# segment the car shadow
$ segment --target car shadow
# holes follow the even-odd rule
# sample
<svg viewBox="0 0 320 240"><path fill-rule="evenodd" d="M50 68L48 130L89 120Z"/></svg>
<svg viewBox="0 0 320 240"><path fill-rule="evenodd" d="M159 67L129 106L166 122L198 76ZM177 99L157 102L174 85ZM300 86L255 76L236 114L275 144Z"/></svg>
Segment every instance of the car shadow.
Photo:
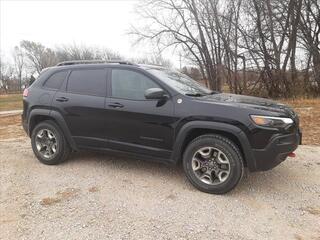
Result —
<svg viewBox="0 0 320 240"><path fill-rule="evenodd" d="M68 164L77 165L81 162L86 162L86 164L94 166L94 165L98 165L104 168L113 169L121 174L124 172L126 173L128 172L132 175L146 176L151 177L158 178L167 179L168 183L171 180L184 186L187 181L184 175L183 169L181 164L176 165L174 164L167 164L158 162L150 161L146 159L141 159L124 154L120 154L111 152L89 151L80 151L75 153L72 153L68 160L64 164Z"/></svg>
<svg viewBox="0 0 320 240"><path fill-rule="evenodd" d="M130 174L149 177L153 177L157 179L167 179L167 182L173 182L179 185L179 187L193 191L199 192L190 184L186 178L181 164L173 165L143 160L133 157L125 155L106 152L92 151L81 151L74 153L72 153L68 161L63 164L77 165L81 162L85 162L90 166L98 165L104 168L113 169L121 174L130 171ZM244 175L241 181L237 187L227 195L232 196L246 194L258 191L266 191L271 192L276 191L284 185L283 181L278 181L280 175L282 179L289 179L293 176L290 170L282 166L279 166L274 169L267 171L250 173L246 170Z"/></svg>

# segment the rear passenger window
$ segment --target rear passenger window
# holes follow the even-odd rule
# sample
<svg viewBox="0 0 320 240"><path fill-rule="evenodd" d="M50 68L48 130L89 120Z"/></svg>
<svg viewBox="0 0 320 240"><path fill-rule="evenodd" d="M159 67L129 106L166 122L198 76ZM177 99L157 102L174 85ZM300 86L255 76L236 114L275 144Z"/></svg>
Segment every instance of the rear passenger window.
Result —
<svg viewBox="0 0 320 240"><path fill-rule="evenodd" d="M82 94L87 95L105 96L106 94L106 70L104 69L95 69L93 70L76 70L72 71L69 77L68 82L67 91L69 92Z"/></svg>
<svg viewBox="0 0 320 240"><path fill-rule="evenodd" d="M61 86L67 75L67 71L63 71L55 73L48 78L44 85L47 88L59 90Z"/></svg>

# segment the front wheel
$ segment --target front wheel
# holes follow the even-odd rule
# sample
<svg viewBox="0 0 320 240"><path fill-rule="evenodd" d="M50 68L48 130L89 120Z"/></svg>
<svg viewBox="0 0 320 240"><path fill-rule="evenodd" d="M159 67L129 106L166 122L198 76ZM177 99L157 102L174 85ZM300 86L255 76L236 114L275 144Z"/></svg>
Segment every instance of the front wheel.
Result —
<svg viewBox="0 0 320 240"><path fill-rule="evenodd" d="M53 165L58 164L66 160L71 151L69 146L62 132L56 123L52 121L48 120L40 123L36 125L32 132L31 139L32 148L34 153L40 162L49 165Z"/></svg>
<svg viewBox="0 0 320 240"><path fill-rule="evenodd" d="M184 153L183 160L183 165L185 173L189 181L198 189L204 192L216 194L222 194L230 191L238 184L242 177L244 170L242 156L237 146L229 139L220 135L203 135L193 140L187 147Z"/></svg>

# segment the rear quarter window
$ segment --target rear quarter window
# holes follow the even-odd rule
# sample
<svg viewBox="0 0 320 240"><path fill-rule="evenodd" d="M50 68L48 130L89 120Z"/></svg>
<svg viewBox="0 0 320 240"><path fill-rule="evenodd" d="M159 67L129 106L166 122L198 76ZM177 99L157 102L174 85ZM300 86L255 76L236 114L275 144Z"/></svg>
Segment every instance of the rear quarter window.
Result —
<svg viewBox="0 0 320 240"><path fill-rule="evenodd" d="M55 73L52 75L45 81L44 86L44 87L57 90L60 89L61 86L67 75L67 71L61 71L56 73Z"/></svg>

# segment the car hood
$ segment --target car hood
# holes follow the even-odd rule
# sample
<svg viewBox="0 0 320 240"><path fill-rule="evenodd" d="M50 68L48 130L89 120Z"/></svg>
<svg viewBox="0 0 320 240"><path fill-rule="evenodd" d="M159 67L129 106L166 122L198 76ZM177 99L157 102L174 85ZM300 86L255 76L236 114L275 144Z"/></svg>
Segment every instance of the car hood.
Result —
<svg viewBox="0 0 320 240"><path fill-rule="evenodd" d="M291 117L295 117L295 114L293 110L289 107L285 105L272 100L267 99L263 98L249 96L243 95L232 94L220 93L216 93L218 94L207 95L198 99L198 100L203 101L229 103L227 104L237 105L240 107L251 108L255 109L268 111L275 112L286 115Z"/></svg>

